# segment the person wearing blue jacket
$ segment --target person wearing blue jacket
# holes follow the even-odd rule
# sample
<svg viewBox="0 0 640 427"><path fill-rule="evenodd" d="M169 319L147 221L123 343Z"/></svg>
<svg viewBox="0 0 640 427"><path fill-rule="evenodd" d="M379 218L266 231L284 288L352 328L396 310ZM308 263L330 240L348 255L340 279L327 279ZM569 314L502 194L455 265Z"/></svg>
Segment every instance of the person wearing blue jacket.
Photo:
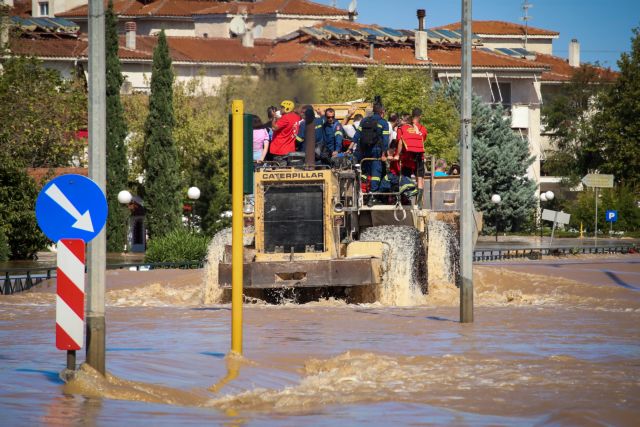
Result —
<svg viewBox="0 0 640 427"><path fill-rule="evenodd" d="M367 176L369 183L369 192L376 192L380 190L383 167L382 162L387 160L385 154L388 150L389 142L390 130L388 122L383 118L385 111L381 103L378 102L373 105L373 115L362 120L356 129L354 137L354 142L356 145L356 153L357 159L362 163L362 172ZM377 159L375 160L366 160L362 162L363 159Z"/></svg>
<svg viewBox="0 0 640 427"><path fill-rule="evenodd" d="M336 157L339 153L343 151L343 143L344 135L342 125L335 119L335 111L332 107L325 110L323 123L322 124L322 130L323 142L328 150L332 153L332 157Z"/></svg>

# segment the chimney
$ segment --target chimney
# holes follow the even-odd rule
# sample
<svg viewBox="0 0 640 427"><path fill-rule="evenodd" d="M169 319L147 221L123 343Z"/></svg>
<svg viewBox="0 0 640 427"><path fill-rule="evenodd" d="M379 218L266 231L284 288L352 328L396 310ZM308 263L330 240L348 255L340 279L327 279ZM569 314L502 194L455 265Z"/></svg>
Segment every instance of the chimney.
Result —
<svg viewBox="0 0 640 427"><path fill-rule="evenodd" d="M136 23L132 21L125 22L125 45L127 49L132 50L136 50L136 31L137 27Z"/></svg>
<svg viewBox="0 0 640 427"><path fill-rule="evenodd" d="M9 33L11 22L9 16L0 16L0 49L4 49L8 45L9 41Z"/></svg>
<svg viewBox="0 0 640 427"><path fill-rule="evenodd" d="M369 43L369 57L372 61L374 58L374 51L376 36L374 35L369 35L367 38L367 39Z"/></svg>
<svg viewBox="0 0 640 427"><path fill-rule="evenodd" d="M253 33L254 32L246 30L242 37L242 46L245 47L250 47L250 48L254 47L254 40Z"/></svg>
<svg viewBox="0 0 640 427"><path fill-rule="evenodd" d="M418 29L415 33L415 56L417 60L427 60L427 45L428 39L424 24L426 13L424 9L417 9L418 25Z"/></svg>
<svg viewBox="0 0 640 427"><path fill-rule="evenodd" d="M569 65L573 67L580 67L580 45L577 39L573 38L569 44Z"/></svg>

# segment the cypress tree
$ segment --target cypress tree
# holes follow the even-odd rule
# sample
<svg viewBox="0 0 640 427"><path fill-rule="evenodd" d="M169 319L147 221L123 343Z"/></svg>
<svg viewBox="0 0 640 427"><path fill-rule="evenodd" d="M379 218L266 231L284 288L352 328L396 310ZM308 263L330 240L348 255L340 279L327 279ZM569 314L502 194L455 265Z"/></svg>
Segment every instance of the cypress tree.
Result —
<svg viewBox="0 0 640 427"><path fill-rule="evenodd" d="M172 134L175 123L173 107L173 74L165 32L161 31L158 37L158 43L154 50L151 83L151 92L149 100L149 112L145 125L144 158L145 175L144 196L148 231L151 238L163 236L179 226L181 222L182 208L181 187L178 155Z"/></svg>
<svg viewBox="0 0 640 427"><path fill-rule="evenodd" d="M124 118L124 112L120 97L121 86L124 81L121 71L121 66L118 54L118 42L117 19L113 11L113 4L110 0L105 17L106 71L106 143L107 151L106 160L107 176L106 187L108 207L108 217L106 226L107 252L120 252L124 249L127 237L129 211L120 204L117 199L118 192L127 188L128 176L128 164L125 140L127 133L127 128Z"/></svg>
<svg viewBox="0 0 640 427"><path fill-rule="evenodd" d="M527 168L535 161L529 152L528 141L513 131L508 120L504 120L504 113L502 107L494 108L483 103L476 95L472 97L472 131L473 135L472 164L473 171L472 184L475 209L483 212L486 224L493 227L497 224L500 230L518 230L532 214L536 204L535 194L536 184L527 178ZM460 90L460 81L454 81L447 89L459 108ZM490 199L494 193L500 195L502 200L497 208Z"/></svg>

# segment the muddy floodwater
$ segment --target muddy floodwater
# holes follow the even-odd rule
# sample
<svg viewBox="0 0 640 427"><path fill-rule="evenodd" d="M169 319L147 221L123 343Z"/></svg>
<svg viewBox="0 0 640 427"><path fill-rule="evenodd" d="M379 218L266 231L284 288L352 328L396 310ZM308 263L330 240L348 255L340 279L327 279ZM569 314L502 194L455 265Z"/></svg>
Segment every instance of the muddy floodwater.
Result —
<svg viewBox="0 0 640 427"><path fill-rule="evenodd" d="M67 363L65 353L55 349L55 298L53 285L42 285L32 292L0 298L0 425L19 426L52 425L92 425L103 426L162 425L377 426L408 425L640 425L640 256L621 256L604 258L572 258L476 265L474 269L476 310L474 324L459 324L458 290L450 286L430 286L430 294L412 306L386 306L382 304L349 304L331 299L299 305L289 301L277 306L256 302L245 306L244 358L229 357L231 312L228 304L202 304L203 271L109 271L107 278L107 379L84 366L68 385L57 376Z"/></svg>

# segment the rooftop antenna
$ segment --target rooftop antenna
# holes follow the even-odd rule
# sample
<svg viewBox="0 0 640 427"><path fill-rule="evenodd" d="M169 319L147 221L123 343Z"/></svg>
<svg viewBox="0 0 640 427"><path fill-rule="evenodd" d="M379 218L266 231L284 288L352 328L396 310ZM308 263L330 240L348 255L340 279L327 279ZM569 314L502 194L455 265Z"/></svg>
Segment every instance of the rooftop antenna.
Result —
<svg viewBox="0 0 640 427"><path fill-rule="evenodd" d="M527 1L529 0L524 0L522 5L523 15L521 19L525 24L524 48L526 50L527 50L528 38L528 22L532 17L528 15L529 9L534 6Z"/></svg>

